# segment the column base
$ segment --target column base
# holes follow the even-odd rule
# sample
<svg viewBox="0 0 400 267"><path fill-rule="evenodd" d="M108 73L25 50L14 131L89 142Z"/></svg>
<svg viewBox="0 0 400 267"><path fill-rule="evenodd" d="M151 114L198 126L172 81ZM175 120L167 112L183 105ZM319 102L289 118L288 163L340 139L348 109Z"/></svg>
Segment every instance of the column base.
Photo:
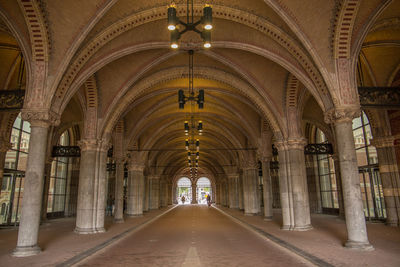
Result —
<svg viewBox="0 0 400 267"><path fill-rule="evenodd" d="M98 228L96 229L96 233L105 233L106 231L104 227L100 228Z"/></svg>
<svg viewBox="0 0 400 267"><path fill-rule="evenodd" d="M247 216L255 216L258 214L256 213L246 213L245 211L244 215Z"/></svg>
<svg viewBox="0 0 400 267"><path fill-rule="evenodd" d="M124 223L124 219L123 218L119 218L117 220L115 217L114 222L115 223Z"/></svg>
<svg viewBox="0 0 400 267"><path fill-rule="evenodd" d="M373 251L374 249L374 248L370 243L366 242L365 242L348 241L345 243L345 247L349 249L351 249L363 251Z"/></svg>
<svg viewBox="0 0 400 267"><path fill-rule="evenodd" d="M313 229L312 225L310 223L309 225L301 226L296 226L290 230L297 231L307 231Z"/></svg>
<svg viewBox="0 0 400 267"><path fill-rule="evenodd" d="M40 247L36 245L34 246L29 246L25 247L17 246L14 250L12 254L12 256L17 257L26 257L36 255L40 253L41 251Z"/></svg>
<svg viewBox="0 0 400 267"><path fill-rule="evenodd" d="M75 233L80 234L93 234L97 233L97 230L93 228L82 228L76 227L74 231Z"/></svg>
<svg viewBox="0 0 400 267"><path fill-rule="evenodd" d="M293 227L289 225L282 225L280 229L283 230L284 230L288 231L293 229Z"/></svg>
<svg viewBox="0 0 400 267"><path fill-rule="evenodd" d="M265 216L263 219L266 221L272 221L273 220L273 216Z"/></svg>

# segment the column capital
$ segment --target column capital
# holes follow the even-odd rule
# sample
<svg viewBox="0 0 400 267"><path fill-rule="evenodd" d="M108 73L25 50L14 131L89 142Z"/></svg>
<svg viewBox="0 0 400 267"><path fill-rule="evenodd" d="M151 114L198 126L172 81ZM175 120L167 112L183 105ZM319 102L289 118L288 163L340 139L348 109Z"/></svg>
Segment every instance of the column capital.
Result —
<svg viewBox="0 0 400 267"><path fill-rule="evenodd" d="M296 149L300 150L304 150L305 145L307 145L307 139L303 138L300 138L296 139L291 139L287 140L287 149L289 150Z"/></svg>
<svg viewBox="0 0 400 267"><path fill-rule="evenodd" d="M257 161L251 160L244 160L242 163L242 169L245 170L258 169L258 165Z"/></svg>
<svg viewBox="0 0 400 267"><path fill-rule="evenodd" d="M150 181L150 179L156 180L160 180L160 175L150 174L152 175L148 175L147 177Z"/></svg>
<svg viewBox="0 0 400 267"><path fill-rule="evenodd" d="M131 171L138 171L143 172L145 168L145 164L141 163L134 162L130 162L128 165L128 170Z"/></svg>
<svg viewBox="0 0 400 267"><path fill-rule="evenodd" d="M41 127L46 128L52 125L56 126L60 124L60 115L50 110L46 109L22 109L21 112L21 116L23 120L30 122L31 126L37 127Z"/></svg>
<svg viewBox="0 0 400 267"><path fill-rule="evenodd" d="M82 139L77 142L77 143L81 150L82 151L92 151L97 150L98 142L98 140L96 139Z"/></svg>
<svg viewBox="0 0 400 267"><path fill-rule="evenodd" d="M228 179L235 179L239 177L239 173L228 173L227 176Z"/></svg>
<svg viewBox="0 0 400 267"><path fill-rule="evenodd" d="M346 122L350 122L355 118L359 117L361 115L361 111L359 107L359 106L351 106L347 107L343 107L333 108L329 110L324 113L324 120L327 124L336 123Z"/></svg>
<svg viewBox="0 0 400 267"><path fill-rule="evenodd" d="M377 148L394 147L395 136L379 136L379 137L375 137L371 140L371 144Z"/></svg>

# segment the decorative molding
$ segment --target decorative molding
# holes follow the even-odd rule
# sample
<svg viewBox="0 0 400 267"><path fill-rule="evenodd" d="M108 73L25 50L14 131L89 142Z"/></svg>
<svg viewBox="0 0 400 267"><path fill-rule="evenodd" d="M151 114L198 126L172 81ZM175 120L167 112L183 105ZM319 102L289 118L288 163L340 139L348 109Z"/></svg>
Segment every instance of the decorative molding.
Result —
<svg viewBox="0 0 400 267"><path fill-rule="evenodd" d="M25 90L1 90L0 93L0 110L19 110L23 108L25 94Z"/></svg>
<svg viewBox="0 0 400 267"><path fill-rule="evenodd" d="M116 171L116 163L107 163L107 167L106 168L107 172L112 172Z"/></svg>
<svg viewBox="0 0 400 267"><path fill-rule="evenodd" d="M79 146L53 146L52 153L52 157L80 157L81 155L81 151Z"/></svg>
<svg viewBox="0 0 400 267"><path fill-rule="evenodd" d="M94 139L83 139L77 142L79 147L80 147L81 151L93 151L97 150L99 144L98 140Z"/></svg>
<svg viewBox="0 0 400 267"><path fill-rule="evenodd" d="M358 87L358 91L360 100L361 107L372 108L396 109L400 109L400 87Z"/></svg>
<svg viewBox="0 0 400 267"><path fill-rule="evenodd" d="M270 164L270 169L279 169L279 162L277 161L271 161Z"/></svg>
<svg viewBox="0 0 400 267"><path fill-rule="evenodd" d="M333 148L332 144L328 144L330 143L326 144L309 144L304 147L304 153L307 155L312 155L329 154L333 154Z"/></svg>
<svg viewBox="0 0 400 267"><path fill-rule="evenodd" d="M336 123L346 122L350 122L355 118L359 117L361 115L361 111L359 107L349 107L347 108L334 108L329 110L325 112L324 116L324 120L327 124Z"/></svg>
<svg viewBox="0 0 400 267"><path fill-rule="evenodd" d="M46 109L22 109L21 112L21 116L23 120L30 122L31 126L46 127L50 126L51 125L58 126L60 123L60 115L52 111L50 111Z"/></svg>
<svg viewBox="0 0 400 267"><path fill-rule="evenodd" d="M336 16L334 38L334 59L346 59L350 58L351 48L351 41L353 28L355 20L357 16L358 9L361 1L357 0L345 0L342 2L340 2L338 10L339 12Z"/></svg>
<svg viewBox="0 0 400 267"><path fill-rule="evenodd" d="M48 39L49 34L44 13L43 11L43 7L41 4L42 1L30 0L19 0L18 2L24 15L29 31L30 37L30 41L32 45L32 57L33 61L43 61L47 62L48 60L50 47L49 38Z"/></svg>

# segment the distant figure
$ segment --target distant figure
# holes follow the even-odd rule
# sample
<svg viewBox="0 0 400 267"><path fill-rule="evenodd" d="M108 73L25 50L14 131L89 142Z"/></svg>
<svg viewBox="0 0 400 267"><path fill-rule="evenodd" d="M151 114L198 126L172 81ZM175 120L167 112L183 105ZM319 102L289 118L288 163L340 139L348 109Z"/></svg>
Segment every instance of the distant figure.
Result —
<svg viewBox="0 0 400 267"><path fill-rule="evenodd" d="M208 206L211 206L211 198L209 193L207 196L207 198L206 196Z"/></svg>
<svg viewBox="0 0 400 267"><path fill-rule="evenodd" d="M112 195L110 195L107 200L107 203L106 216L112 216L113 211L114 199L113 200Z"/></svg>
<svg viewBox="0 0 400 267"><path fill-rule="evenodd" d="M183 194L181 198L182 204L186 203L185 202L185 196Z"/></svg>

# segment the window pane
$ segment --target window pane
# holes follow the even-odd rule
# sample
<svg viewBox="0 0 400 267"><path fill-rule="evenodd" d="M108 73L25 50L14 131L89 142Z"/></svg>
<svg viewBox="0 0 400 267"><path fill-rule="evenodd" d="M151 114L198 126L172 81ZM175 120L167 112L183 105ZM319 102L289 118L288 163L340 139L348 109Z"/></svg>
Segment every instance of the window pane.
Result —
<svg viewBox="0 0 400 267"><path fill-rule="evenodd" d="M19 114L14 122L13 127L14 127L18 129L22 128L21 127L21 118L20 114Z"/></svg>
<svg viewBox="0 0 400 267"><path fill-rule="evenodd" d="M18 145L20 133L20 131L14 128L13 127L11 134L10 140L11 146L12 149L16 149L16 150L18 149Z"/></svg>
<svg viewBox="0 0 400 267"><path fill-rule="evenodd" d="M57 179L55 191L55 194L64 194L65 192L65 188L66 180L62 179Z"/></svg>
<svg viewBox="0 0 400 267"><path fill-rule="evenodd" d="M27 170L26 169L27 164L27 160L28 154L26 153L21 152L19 153L18 164L18 168L16 169L23 171Z"/></svg>
<svg viewBox="0 0 400 267"><path fill-rule="evenodd" d="M361 118L359 117L354 119L353 118L352 124L352 128L355 129L361 126L362 125L361 120Z"/></svg>
<svg viewBox="0 0 400 267"><path fill-rule="evenodd" d="M12 169L16 169L16 162L17 152L12 150L10 150L6 153L6 157L5 164L4 168Z"/></svg>
<svg viewBox="0 0 400 267"><path fill-rule="evenodd" d="M59 196L61 195L56 195L54 196L55 200L54 203L53 212L57 212L64 211L64 206L65 196L63 195Z"/></svg>
<svg viewBox="0 0 400 267"><path fill-rule="evenodd" d="M356 149L360 147L366 146L365 145L365 144L363 132L363 128L359 128L359 129L353 131L353 133L355 144Z"/></svg>
<svg viewBox="0 0 400 267"><path fill-rule="evenodd" d="M361 149L356 150L358 166L364 166L368 164L367 159L366 149L365 148L361 148Z"/></svg>
<svg viewBox="0 0 400 267"><path fill-rule="evenodd" d="M320 181L321 191L330 191L331 189L330 176L328 175L323 175L325 176L320 176Z"/></svg>
<svg viewBox="0 0 400 267"><path fill-rule="evenodd" d="M368 145L370 145L370 140L373 138L370 125L366 125L364 129L365 129L366 143Z"/></svg>
<svg viewBox="0 0 400 267"><path fill-rule="evenodd" d="M331 174L330 176L331 182L331 186L332 190L336 190L335 191L337 190L336 176L335 174Z"/></svg>
<svg viewBox="0 0 400 267"><path fill-rule="evenodd" d="M53 195L48 195L47 211L48 212L52 212L53 210Z"/></svg>
<svg viewBox="0 0 400 267"><path fill-rule="evenodd" d="M20 151L28 152L29 144L29 142L30 134L28 134L24 132L22 132L21 135L20 147Z"/></svg>
<svg viewBox="0 0 400 267"><path fill-rule="evenodd" d="M322 200L322 206L325 208L333 208L331 196L331 192L321 192Z"/></svg>
<svg viewBox="0 0 400 267"><path fill-rule="evenodd" d="M23 126L22 130L28 133L32 132L31 131L30 123L26 121L23 121Z"/></svg>
<svg viewBox="0 0 400 267"><path fill-rule="evenodd" d="M369 160L369 164L377 164L378 162L378 158L376 148L372 146L369 146L368 148Z"/></svg>

